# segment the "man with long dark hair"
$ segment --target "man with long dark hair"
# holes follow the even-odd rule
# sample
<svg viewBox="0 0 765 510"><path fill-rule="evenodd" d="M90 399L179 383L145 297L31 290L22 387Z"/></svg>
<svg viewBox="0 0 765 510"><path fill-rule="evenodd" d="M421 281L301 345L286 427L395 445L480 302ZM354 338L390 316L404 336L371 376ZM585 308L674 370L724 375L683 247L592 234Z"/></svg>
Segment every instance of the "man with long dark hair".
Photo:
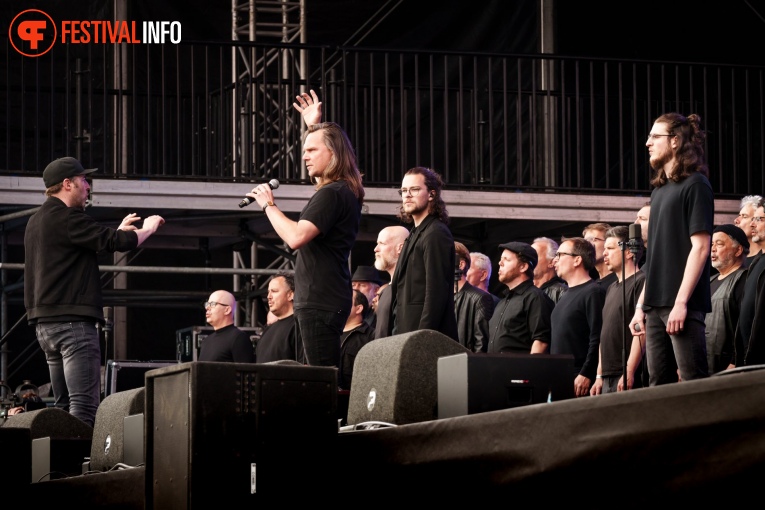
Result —
<svg viewBox="0 0 765 510"><path fill-rule="evenodd" d="M316 191L301 212L297 222L286 216L274 203L272 191L268 184L259 184L248 195L257 201L278 235L290 248L298 250L295 271L294 313L298 334L302 340L307 363L316 366L338 366L340 358L340 338L352 305L351 277L348 260L359 229L364 192L354 150L346 134L340 126L331 122L311 123L304 113L308 127L303 144L303 157L309 176L315 184Z"/></svg>
<svg viewBox="0 0 765 510"><path fill-rule="evenodd" d="M399 217L404 223L413 223L413 227L400 255L390 287L391 291L393 335L424 329L438 331L458 341L458 335L454 308L455 262L455 251L453 237L447 225L449 219L445 204L441 195L443 184L440 174L428 168L416 167L407 171L403 178L400 193L402 200Z"/></svg>
<svg viewBox="0 0 765 510"><path fill-rule="evenodd" d="M711 310L709 257L713 227L714 200L704 156L705 133L700 126L700 116L693 114L686 117L677 113L666 113L656 119L646 142L650 156L650 164L657 173L651 183L655 187L651 196L651 230L645 269L646 283L637 304L630 328L633 335L645 335L650 386L678 381L678 371L681 381L708 377L704 315Z"/></svg>

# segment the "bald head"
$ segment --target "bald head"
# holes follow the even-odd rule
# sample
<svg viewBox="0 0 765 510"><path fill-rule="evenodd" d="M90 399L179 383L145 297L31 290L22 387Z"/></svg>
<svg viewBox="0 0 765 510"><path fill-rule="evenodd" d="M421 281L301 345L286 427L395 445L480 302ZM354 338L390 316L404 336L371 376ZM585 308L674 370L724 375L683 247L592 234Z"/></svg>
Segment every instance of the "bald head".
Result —
<svg viewBox="0 0 765 510"><path fill-rule="evenodd" d="M208 305L206 308L206 320L216 330L234 323L234 319L236 310L236 300L233 294L224 290L217 290L212 293L208 299Z"/></svg>
<svg viewBox="0 0 765 510"><path fill-rule="evenodd" d="M377 244L375 248L375 260L374 267L380 271L386 271L392 276L395 270L396 265L404 243L409 235L409 230L402 226L390 226L382 229L378 235Z"/></svg>

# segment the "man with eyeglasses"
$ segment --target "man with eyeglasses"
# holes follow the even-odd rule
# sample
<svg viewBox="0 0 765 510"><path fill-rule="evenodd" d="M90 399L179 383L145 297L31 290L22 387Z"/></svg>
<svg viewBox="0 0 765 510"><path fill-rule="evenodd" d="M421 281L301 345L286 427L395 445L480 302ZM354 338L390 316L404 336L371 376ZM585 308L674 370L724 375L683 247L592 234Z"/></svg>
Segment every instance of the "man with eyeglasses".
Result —
<svg viewBox="0 0 765 510"><path fill-rule="evenodd" d="M714 217L714 199L704 155L705 132L700 127L701 118L694 113L686 117L677 113L665 113L655 120L646 144L650 157L650 165L657 172L651 183L654 187L651 197L651 230L645 267L646 283L636 305L635 313L630 323L632 335L646 335L646 352L650 386L678 382L678 374L683 381L708 377L704 315L711 311L709 258Z"/></svg>
<svg viewBox="0 0 765 510"><path fill-rule="evenodd" d="M426 167L415 167L405 173L399 193L403 199L398 217L405 223L412 223L413 227L399 257L390 287L391 295L391 322L393 335L425 329L438 331L459 342L453 299L456 267L454 242L453 237L447 225L449 218L442 196L443 181L438 173Z"/></svg>
<svg viewBox="0 0 765 510"><path fill-rule="evenodd" d="M595 248L592 243L582 238L570 238L564 240L559 247L554 260L557 274L567 282L568 288L562 295L552 311L550 354L570 354L574 356L574 392L577 397L587 396L596 378L598 362L598 354L602 324L602 313L606 290L589 275L595 264Z"/></svg>
<svg viewBox="0 0 765 510"><path fill-rule="evenodd" d="M765 246L765 240L762 244L753 242L752 218L756 215L756 210L762 198L760 195L750 195L742 198L740 204L740 211L738 215L734 220L734 224L742 230L747 237L750 247L745 257L744 266L746 268L754 258Z"/></svg>
<svg viewBox="0 0 765 510"><path fill-rule="evenodd" d="M206 320L215 330L203 340L197 361L250 363L254 362L254 349L248 333L237 328L234 324L237 303L233 294L224 290L217 290L210 295L208 301L204 303Z"/></svg>
<svg viewBox="0 0 765 510"><path fill-rule="evenodd" d="M73 415L93 427L101 396L101 361L100 340L96 325L104 322L100 275L97 255L103 252L126 252L134 249L155 233L165 220L157 215L147 217L140 229L133 224L141 220L134 212L126 216L117 229L101 226L85 212L90 186L87 176L98 169L85 169L76 158L64 157L51 162L42 173L47 199L27 223L24 239L25 256L24 299L29 324L35 327L37 339L47 359L56 407L69 411Z"/></svg>
<svg viewBox="0 0 765 510"><path fill-rule="evenodd" d="M756 248L760 242L765 241L765 200L761 199L751 219L750 228L753 243L750 247L750 255L753 250L757 250L746 271L743 297L741 303L734 347L735 352L734 359L736 367L759 364L765 364L765 343L763 339L765 335L765 301L763 297L765 289L765 252Z"/></svg>

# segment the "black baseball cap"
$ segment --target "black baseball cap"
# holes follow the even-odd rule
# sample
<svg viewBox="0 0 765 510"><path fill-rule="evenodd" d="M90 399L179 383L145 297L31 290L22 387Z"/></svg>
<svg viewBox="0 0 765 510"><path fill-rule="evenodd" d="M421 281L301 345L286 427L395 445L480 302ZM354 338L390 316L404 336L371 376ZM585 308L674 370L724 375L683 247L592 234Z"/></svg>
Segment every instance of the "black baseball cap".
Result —
<svg viewBox="0 0 765 510"><path fill-rule="evenodd" d="M535 268L538 262L538 256L536 251L533 247L526 243L514 241L498 245L500 248L507 249L519 255L522 255L529 263L532 268Z"/></svg>
<svg viewBox="0 0 765 510"><path fill-rule="evenodd" d="M91 169L84 169L81 163L76 159L72 157L63 157L55 160L48 164L44 171L43 176L45 187L49 188L64 181L65 179L81 175L89 174L98 170L97 168Z"/></svg>

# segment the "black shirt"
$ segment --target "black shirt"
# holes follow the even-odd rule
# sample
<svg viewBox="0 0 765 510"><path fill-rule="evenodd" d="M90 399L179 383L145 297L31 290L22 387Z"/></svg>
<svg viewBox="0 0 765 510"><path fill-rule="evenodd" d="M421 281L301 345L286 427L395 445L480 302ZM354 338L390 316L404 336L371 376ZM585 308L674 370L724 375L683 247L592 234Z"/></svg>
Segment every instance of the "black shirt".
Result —
<svg viewBox="0 0 765 510"><path fill-rule="evenodd" d="M748 346L755 314L755 301L757 290L757 280L765 268L765 262L761 253L752 259L749 266L744 287L744 293L741 302L737 332L737 342L736 349L737 361L736 365L743 361L743 356Z"/></svg>
<svg viewBox="0 0 765 510"><path fill-rule="evenodd" d="M248 333L240 330L232 324L230 324L213 332L204 339L202 343L198 361L232 362L241 363L251 363L255 361L254 358L253 346Z"/></svg>
<svg viewBox="0 0 765 510"><path fill-rule="evenodd" d="M530 353L534 341L539 340L549 345L551 338L551 316L554 305L553 301L540 289L535 287L532 280L527 280L510 290L507 294L497 305L489 322L489 342L488 353L494 353L505 352Z"/></svg>
<svg viewBox="0 0 765 510"><path fill-rule="evenodd" d="M296 347L296 332L294 315L290 315L267 326L256 346L256 361L259 363L264 363L282 360L293 360L304 363L302 343Z"/></svg>

